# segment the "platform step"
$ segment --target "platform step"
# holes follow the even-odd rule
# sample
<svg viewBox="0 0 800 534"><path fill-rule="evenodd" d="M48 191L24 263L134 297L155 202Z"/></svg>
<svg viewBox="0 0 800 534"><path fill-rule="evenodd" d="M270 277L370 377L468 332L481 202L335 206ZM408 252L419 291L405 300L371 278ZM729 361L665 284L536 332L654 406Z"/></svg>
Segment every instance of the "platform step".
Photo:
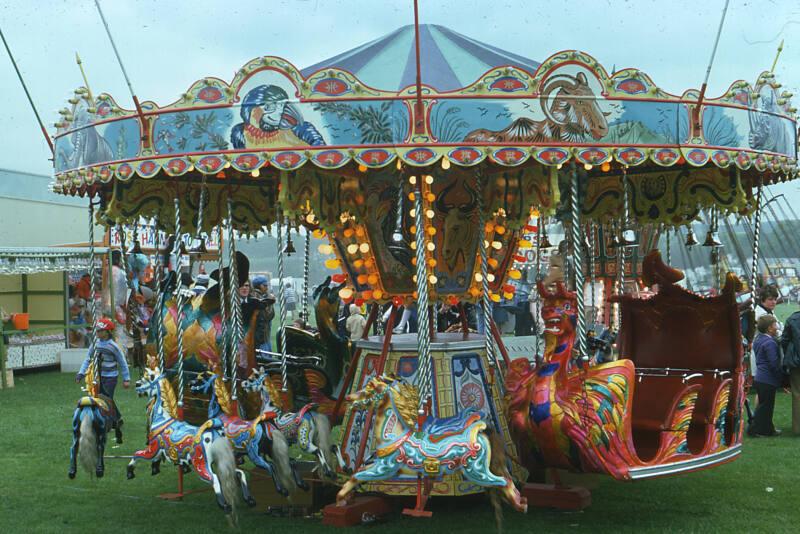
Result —
<svg viewBox="0 0 800 534"><path fill-rule="evenodd" d="M554 508L564 510L583 510L591 505L591 494L588 489L582 487L572 486L557 486L552 484L528 483L521 490L522 495L528 499L528 506L542 508Z"/></svg>
<svg viewBox="0 0 800 534"><path fill-rule="evenodd" d="M323 512L323 524L338 527L348 527L370 522L379 517L389 514L391 511L391 507L387 499L377 496L356 496L352 502L344 506L339 506L335 504L331 504L324 507Z"/></svg>

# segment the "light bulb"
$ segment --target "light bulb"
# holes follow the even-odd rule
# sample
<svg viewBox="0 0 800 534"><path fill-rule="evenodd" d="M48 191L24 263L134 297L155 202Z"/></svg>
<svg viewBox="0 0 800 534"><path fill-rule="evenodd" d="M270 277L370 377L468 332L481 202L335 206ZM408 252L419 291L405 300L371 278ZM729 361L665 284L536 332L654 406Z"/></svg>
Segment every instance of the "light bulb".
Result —
<svg viewBox="0 0 800 534"><path fill-rule="evenodd" d="M495 277L494 274L490 273L488 273L487 276L487 281L490 282L490 283L495 281Z"/></svg>
<svg viewBox="0 0 800 534"><path fill-rule="evenodd" d="M451 164L449 159L446 155L442 158L441 165L442 169L447 170L450 168Z"/></svg>
<svg viewBox="0 0 800 534"><path fill-rule="evenodd" d="M427 218L431 219L433 218L435 214L433 210L431 209L427 209L429 210L426 210L425 214Z"/></svg>
<svg viewBox="0 0 800 534"><path fill-rule="evenodd" d="M416 176L410 176L408 180L411 185L416 185Z"/></svg>
<svg viewBox="0 0 800 534"><path fill-rule="evenodd" d="M356 254L358 251L359 247L357 244L353 243L348 245L346 251L350 254Z"/></svg>
<svg viewBox="0 0 800 534"><path fill-rule="evenodd" d="M260 176L260 172L259 169L254 169L256 170L251 171L251 176L255 178L257 178Z"/></svg>
<svg viewBox="0 0 800 534"><path fill-rule="evenodd" d="M426 184L431 185L433 182L434 181L433 176L429 175L428 175L426 176L425 177L425 182Z"/></svg>
<svg viewBox="0 0 800 534"><path fill-rule="evenodd" d="M350 288L346 287L339 290L339 297L345 300L349 299L353 294L353 290Z"/></svg>
<svg viewBox="0 0 800 534"><path fill-rule="evenodd" d="M475 273L475 275L474 277L477 282L482 282L483 278L482 274L480 273Z"/></svg>
<svg viewBox="0 0 800 534"><path fill-rule="evenodd" d="M369 252L370 248L369 244L367 243L361 243L358 248L361 253L365 253Z"/></svg>
<svg viewBox="0 0 800 534"><path fill-rule="evenodd" d="M430 275L428 278L429 282L434 285L438 282L438 278L434 275Z"/></svg>
<svg viewBox="0 0 800 534"><path fill-rule="evenodd" d="M426 246L427 246L427 249L432 252L433 251L435 250L435 245L434 243L429 241Z"/></svg>
<svg viewBox="0 0 800 534"><path fill-rule="evenodd" d="M587 163L587 164L584 165L584 169L587 171L588 171L592 170L593 166L592 165Z"/></svg>

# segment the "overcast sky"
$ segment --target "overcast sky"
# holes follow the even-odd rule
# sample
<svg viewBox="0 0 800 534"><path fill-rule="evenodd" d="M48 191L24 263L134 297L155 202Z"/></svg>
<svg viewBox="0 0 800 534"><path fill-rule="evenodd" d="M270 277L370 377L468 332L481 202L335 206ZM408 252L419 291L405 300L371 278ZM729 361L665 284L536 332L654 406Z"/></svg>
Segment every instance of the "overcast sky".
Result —
<svg viewBox="0 0 800 534"><path fill-rule="evenodd" d="M100 0L139 100L153 100L163 105L172 102L197 79L214 75L230 82L236 70L256 56L279 55L302 68L414 22L412 0L241 0L232 3L202 0ZM560 2L556 0L420 0L420 22L445 25L462 34L538 61L564 49L580 49L596 57L608 70L635 66L648 74L662 89L675 94L701 86L725 0L584 0ZM53 132L58 111L82 82L74 54L80 52L94 94L108 92L124 107L133 108L132 101L92 0L1 0L0 23L47 127ZM770 67L781 39L785 39L785 47L774 74L800 103L800 3L796 0L732 0L709 82L708 97L718 96L739 78L753 83L760 72ZM49 152L4 50L0 50L0 167L52 174Z"/></svg>

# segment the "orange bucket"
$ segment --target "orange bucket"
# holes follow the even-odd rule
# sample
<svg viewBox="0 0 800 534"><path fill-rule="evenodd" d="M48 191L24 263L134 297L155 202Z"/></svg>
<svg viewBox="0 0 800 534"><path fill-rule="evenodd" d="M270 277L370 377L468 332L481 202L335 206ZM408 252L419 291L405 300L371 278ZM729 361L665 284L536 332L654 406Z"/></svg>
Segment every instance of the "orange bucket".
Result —
<svg viewBox="0 0 800 534"><path fill-rule="evenodd" d="M19 330L27 330L29 327L29 313L17 313L11 315L11 318L14 329Z"/></svg>

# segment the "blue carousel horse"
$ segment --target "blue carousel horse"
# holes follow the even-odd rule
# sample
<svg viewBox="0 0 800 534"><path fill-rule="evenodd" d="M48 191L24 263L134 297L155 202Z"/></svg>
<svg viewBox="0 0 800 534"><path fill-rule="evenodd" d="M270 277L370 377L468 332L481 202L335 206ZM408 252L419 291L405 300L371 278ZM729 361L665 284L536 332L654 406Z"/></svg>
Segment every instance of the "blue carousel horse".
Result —
<svg viewBox="0 0 800 534"><path fill-rule="evenodd" d="M271 380L269 374L265 372L263 368L253 369L248 380L243 381L242 386L248 392L260 392L262 399L261 413L270 412L277 413L277 417L270 421L277 429L285 435L290 445L298 444L302 451L316 456L320 475L330 478L335 478L334 465L344 466L344 462L341 457L338 447L332 444L329 417L315 410L316 405L312 403L307 404L301 408L299 412L286 412L282 396L279 389Z"/></svg>
<svg viewBox="0 0 800 534"><path fill-rule="evenodd" d="M419 401L418 389L393 376L382 375L372 378L362 390L347 396L353 409L374 408L373 438L376 446L375 460L355 472L337 494L337 504L342 506L347 504L357 486L363 482L385 480L396 476L401 468L414 471L425 477L435 478L460 471L467 480L485 488L498 490L511 506L521 512L527 512L527 501L518 491L507 468L502 444L498 434L488 431L486 423L478 412L467 410L453 417L445 419L427 418L417 433L417 412ZM494 502L495 492L490 492Z"/></svg>
<svg viewBox="0 0 800 534"><path fill-rule="evenodd" d="M205 371L194 380L191 386L192 391L209 395L208 419L212 422L212 427L222 432L232 445L237 457L247 456L255 465L265 470L273 479L277 493L287 497L297 485L307 490L308 486L302 480L294 469L289 456L289 445L286 438L271 422L278 414L273 411L265 411L252 421L242 419L236 412L228 390L215 372Z"/></svg>
<svg viewBox="0 0 800 534"><path fill-rule="evenodd" d="M143 376L136 384L136 390L139 396L148 396L150 400L148 407L148 428L147 449L136 451L127 467L127 479L134 479L136 462L141 459L151 460L152 464L152 475L159 474L161 458L167 458L187 471L192 467L200 478L213 486L218 504L227 515L234 512L237 485L241 488L243 497L250 506L255 503L249 492L244 472L236 468L236 460L230 442L222 436L220 432L212 428L212 423L208 421L198 428L178 419L177 402L172 387L166 378L156 370L147 367Z"/></svg>
<svg viewBox="0 0 800 534"><path fill-rule="evenodd" d="M78 459L87 472L91 474L93 470L95 475L100 479L104 474L104 451L108 432L113 428L115 431L117 444L122 444L121 420L116 416L117 412L113 399L94 393L97 387L92 382L92 376L89 372L87 379L89 395L80 398L75 409L72 422L73 436L72 445L70 451L70 464L68 475L70 479L74 479L77 472L77 465Z"/></svg>

